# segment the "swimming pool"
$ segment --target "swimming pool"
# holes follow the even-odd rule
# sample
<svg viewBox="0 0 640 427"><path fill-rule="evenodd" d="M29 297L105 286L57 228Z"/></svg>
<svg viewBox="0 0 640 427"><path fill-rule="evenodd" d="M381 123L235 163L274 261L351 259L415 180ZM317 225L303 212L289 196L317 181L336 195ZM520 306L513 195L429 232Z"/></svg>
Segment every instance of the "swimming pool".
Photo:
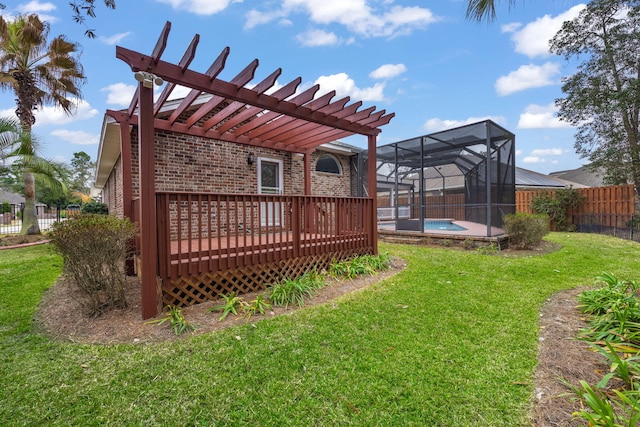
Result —
<svg viewBox="0 0 640 427"><path fill-rule="evenodd" d="M463 231L468 229L456 224L449 220L424 220L424 230L437 230L458 231Z"/></svg>

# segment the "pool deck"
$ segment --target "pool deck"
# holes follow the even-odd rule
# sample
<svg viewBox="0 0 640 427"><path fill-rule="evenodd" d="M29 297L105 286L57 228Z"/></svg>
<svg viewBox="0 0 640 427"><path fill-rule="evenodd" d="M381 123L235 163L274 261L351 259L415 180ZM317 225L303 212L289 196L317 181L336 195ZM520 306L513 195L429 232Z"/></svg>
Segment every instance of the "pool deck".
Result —
<svg viewBox="0 0 640 427"><path fill-rule="evenodd" d="M450 230L427 230L423 233L414 231L395 230L395 222L380 222L378 228L378 233L381 240L392 242L421 243L426 239L438 239L442 240L446 239L460 241L469 239L474 241L485 242L496 242L502 246L506 243L508 237L503 229L495 227L491 227L491 237L486 236L487 232L487 225L473 222L452 220L453 223L465 228L465 230L456 231ZM438 221L448 219L438 219L430 218L427 220Z"/></svg>

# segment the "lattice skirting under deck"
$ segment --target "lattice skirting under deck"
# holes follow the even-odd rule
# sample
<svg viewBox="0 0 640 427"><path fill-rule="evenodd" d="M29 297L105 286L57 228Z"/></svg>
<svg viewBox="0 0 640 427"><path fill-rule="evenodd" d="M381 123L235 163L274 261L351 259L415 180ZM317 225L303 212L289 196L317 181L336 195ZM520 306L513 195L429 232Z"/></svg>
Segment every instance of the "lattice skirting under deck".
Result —
<svg viewBox="0 0 640 427"><path fill-rule="evenodd" d="M177 279L167 280L162 283L162 295L163 305L179 306L184 307L219 298L221 294L227 295L233 292L238 295L264 290L267 284L275 283L287 278L294 279L313 269L320 271L327 269L333 260L343 260L358 255L371 253L370 249L359 249L327 254L295 258L272 263L255 265L233 270L212 272L193 277L181 277Z"/></svg>

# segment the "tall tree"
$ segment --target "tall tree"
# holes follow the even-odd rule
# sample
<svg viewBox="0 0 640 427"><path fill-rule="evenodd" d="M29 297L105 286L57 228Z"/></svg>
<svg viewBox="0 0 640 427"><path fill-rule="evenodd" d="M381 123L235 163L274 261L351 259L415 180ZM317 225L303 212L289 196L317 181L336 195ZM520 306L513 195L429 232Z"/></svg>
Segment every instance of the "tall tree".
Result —
<svg viewBox="0 0 640 427"><path fill-rule="evenodd" d="M39 234L40 230L36 216L35 223L25 220L27 211L33 209L35 217L35 188L37 180L45 183L53 189L65 190L60 170L62 166L50 160L43 158L40 153L40 143L34 134L25 131L19 122L12 119L0 118L0 152L3 159L8 159L12 162L12 166L22 171L25 178L25 190L28 186L33 188L34 198L30 201L25 195L25 211L24 209L21 234Z"/></svg>
<svg viewBox="0 0 640 427"><path fill-rule="evenodd" d="M629 1L613 0L592 0L576 19L565 22L560 30L551 41L551 51L567 58L584 58L573 75L563 79L562 91L565 97L556 100L559 118L577 127L575 146L577 152L592 162L592 166L605 168L608 182L628 181L634 183L637 192L640 186L640 0Z"/></svg>
<svg viewBox="0 0 640 427"><path fill-rule="evenodd" d="M71 161L71 167L72 179L70 185L70 189L76 192L85 194L89 193L90 187L89 181L93 174L93 170L95 166L95 163L91 161L91 157L84 150L79 152L73 153L73 158Z"/></svg>
<svg viewBox="0 0 640 427"><path fill-rule="evenodd" d="M32 126L35 122L34 112L37 107L45 105L60 106L67 114L71 113L74 106L70 97L80 97L80 86L85 80L81 65L74 56L78 50L78 45L66 40L65 36L57 36L48 44L49 24L41 21L37 15L20 15L13 21L8 22L0 15L0 89L13 91L16 97L17 107L15 111L23 134L30 135ZM24 172L26 206L22 223L28 225L25 229L30 234L40 234L36 215L34 178L29 170Z"/></svg>

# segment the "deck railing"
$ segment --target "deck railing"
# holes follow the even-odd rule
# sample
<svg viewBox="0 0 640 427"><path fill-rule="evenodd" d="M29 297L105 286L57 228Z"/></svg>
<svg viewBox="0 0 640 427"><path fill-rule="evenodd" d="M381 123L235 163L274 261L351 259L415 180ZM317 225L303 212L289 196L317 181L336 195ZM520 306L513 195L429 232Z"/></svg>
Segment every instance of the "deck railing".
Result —
<svg viewBox="0 0 640 427"><path fill-rule="evenodd" d="M164 278L174 278L227 270L303 256L323 255L329 253L373 247L372 225L374 221L371 199L315 196L295 196L160 192L156 196L157 203L159 275Z"/></svg>

